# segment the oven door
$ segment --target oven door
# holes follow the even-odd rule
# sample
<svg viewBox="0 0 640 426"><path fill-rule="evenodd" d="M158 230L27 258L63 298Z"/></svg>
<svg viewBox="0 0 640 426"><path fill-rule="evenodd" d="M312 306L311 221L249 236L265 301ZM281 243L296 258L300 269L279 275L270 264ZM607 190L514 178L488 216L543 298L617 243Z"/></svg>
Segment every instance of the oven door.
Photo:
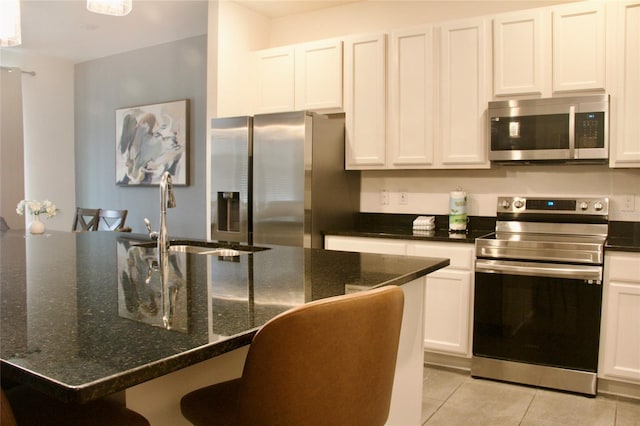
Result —
<svg viewBox="0 0 640 426"><path fill-rule="evenodd" d="M596 372L597 368L602 292L602 266L597 266L477 259L476 264L474 310L473 355L495 359L586 371Z"/></svg>

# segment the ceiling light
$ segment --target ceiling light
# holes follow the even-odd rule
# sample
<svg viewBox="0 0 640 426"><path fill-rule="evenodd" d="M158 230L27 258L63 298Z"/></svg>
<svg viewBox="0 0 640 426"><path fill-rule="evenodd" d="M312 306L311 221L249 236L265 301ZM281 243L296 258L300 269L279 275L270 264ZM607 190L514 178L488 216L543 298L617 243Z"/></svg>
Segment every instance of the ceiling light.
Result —
<svg viewBox="0 0 640 426"><path fill-rule="evenodd" d="M0 47L7 47L16 46L21 44L21 28L20 5L20 0L2 0L0 10Z"/></svg>
<svg viewBox="0 0 640 426"><path fill-rule="evenodd" d="M87 9L92 12L116 16L125 16L131 11L132 7L132 0L87 0Z"/></svg>

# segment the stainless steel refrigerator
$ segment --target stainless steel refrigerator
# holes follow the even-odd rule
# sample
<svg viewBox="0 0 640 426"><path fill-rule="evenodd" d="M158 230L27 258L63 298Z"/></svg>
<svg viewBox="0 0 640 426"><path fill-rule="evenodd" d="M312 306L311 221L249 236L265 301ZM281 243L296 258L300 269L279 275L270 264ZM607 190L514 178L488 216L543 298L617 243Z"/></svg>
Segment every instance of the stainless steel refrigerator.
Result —
<svg viewBox="0 0 640 426"><path fill-rule="evenodd" d="M211 146L211 239L258 244L275 244L293 246L323 248L323 231L352 229L359 210L360 188L360 172L344 170L344 114L325 116L302 111L260 115L231 119L212 119Z"/></svg>

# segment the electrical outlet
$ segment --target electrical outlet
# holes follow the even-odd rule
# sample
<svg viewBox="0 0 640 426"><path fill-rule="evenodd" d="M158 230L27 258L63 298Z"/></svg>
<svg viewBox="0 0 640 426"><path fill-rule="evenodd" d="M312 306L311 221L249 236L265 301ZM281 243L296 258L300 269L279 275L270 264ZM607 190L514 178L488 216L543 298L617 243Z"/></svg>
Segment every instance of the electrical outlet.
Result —
<svg viewBox="0 0 640 426"><path fill-rule="evenodd" d="M408 193L405 191L401 191L399 195L399 204L402 205L407 205L408 203Z"/></svg>
<svg viewBox="0 0 640 426"><path fill-rule="evenodd" d="M383 189L383 190L380 191L380 205L387 205L389 204L389 200L388 191Z"/></svg>
<svg viewBox="0 0 640 426"><path fill-rule="evenodd" d="M621 196L621 211L626 212L631 212L635 211L635 195L633 194L629 194Z"/></svg>

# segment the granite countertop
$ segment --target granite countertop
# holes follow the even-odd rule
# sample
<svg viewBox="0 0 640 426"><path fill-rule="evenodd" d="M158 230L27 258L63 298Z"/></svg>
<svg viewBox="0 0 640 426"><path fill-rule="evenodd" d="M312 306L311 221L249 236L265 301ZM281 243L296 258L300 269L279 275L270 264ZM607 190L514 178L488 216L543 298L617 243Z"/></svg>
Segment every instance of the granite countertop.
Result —
<svg viewBox="0 0 640 426"><path fill-rule="evenodd" d="M490 217L470 216L466 232L449 232L448 227L448 215L424 215L428 216L435 216L436 225L434 231L413 231L413 221L420 215L414 214L358 213L356 225L353 229L327 231L324 235L330 235L383 238L462 243L474 243L477 238L493 233L495 229L496 217Z"/></svg>
<svg viewBox="0 0 640 426"><path fill-rule="evenodd" d="M640 252L640 222L611 221L609 224L609 231L607 241L605 245L605 250L614 251Z"/></svg>
<svg viewBox="0 0 640 426"><path fill-rule="evenodd" d="M0 345L2 378L32 386L63 401L84 402L107 395L249 344L257 328L279 313L309 301L390 284L401 285L448 265L448 259L403 257L272 246L268 250L227 258L197 254L171 253L168 285L162 286L154 248L139 247L139 241L148 241L147 236L112 232L66 233L50 232L42 236L26 236L17 230L0 233L1 267L0 281L1 310Z"/></svg>

